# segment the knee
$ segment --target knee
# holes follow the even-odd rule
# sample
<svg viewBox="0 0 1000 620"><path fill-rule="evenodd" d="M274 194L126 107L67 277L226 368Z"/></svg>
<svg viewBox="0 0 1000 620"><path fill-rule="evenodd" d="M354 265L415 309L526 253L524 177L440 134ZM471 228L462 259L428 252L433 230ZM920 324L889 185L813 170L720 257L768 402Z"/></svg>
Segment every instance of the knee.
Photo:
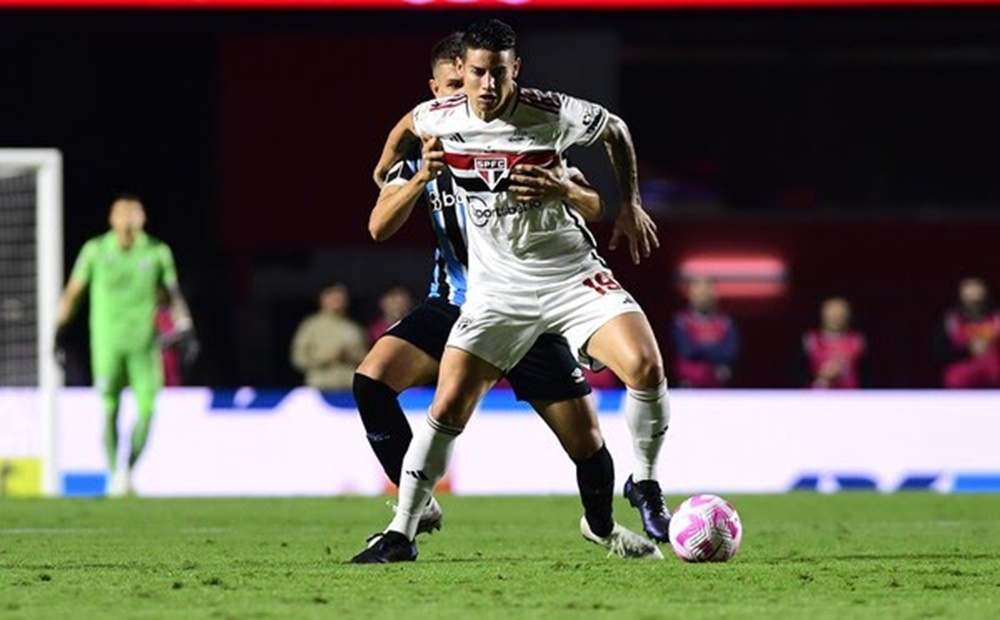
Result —
<svg viewBox="0 0 1000 620"><path fill-rule="evenodd" d="M355 387L357 384L359 375L371 380L382 382L385 375L386 364L383 359L369 354L364 358L355 371Z"/></svg>
<svg viewBox="0 0 1000 620"><path fill-rule="evenodd" d="M439 390L436 394L429 411L429 416L442 425L451 428L460 430L464 428L474 403L469 403L467 398L456 392L445 392Z"/></svg>
<svg viewBox="0 0 1000 620"><path fill-rule="evenodd" d="M120 393L109 390L101 391L101 397L104 405L105 415L108 417L113 417L117 416L121 400Z"/></svg>
<svg viewBox="0 0 1000 620"><path fill-rule="evenodd" d="M575 441L568 443L564 446L569 458L575 462L579 462L589 459L598 453L604 444L604 440L600 430L596 428L592 428L578 436Z"/></svg>
<svg viewBox="0 0 1000 620"><path fill-rule="evenodd" d="M623 370L624 376L620 377L627 387L635 389L650 389L658 387L663 381L665 377L662 359L658 352L654 350L643 349L635 352L626 359Z"/></svg>

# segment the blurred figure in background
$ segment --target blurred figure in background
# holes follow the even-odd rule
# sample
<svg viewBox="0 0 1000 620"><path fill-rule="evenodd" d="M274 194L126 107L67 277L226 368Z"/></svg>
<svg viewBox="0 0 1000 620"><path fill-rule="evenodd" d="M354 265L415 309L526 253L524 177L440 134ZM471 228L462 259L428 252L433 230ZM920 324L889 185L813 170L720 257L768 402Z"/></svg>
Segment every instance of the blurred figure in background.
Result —
<svg viewBox="0 0 1000 620"><path fill-rule="evenodd" d="M305 374L305 384L323 390L347 390L351 388L355 369L369 349L364 329L347 316L350 298L347 288L340 283L324 287L319 296L319 311L303 320L300 324L293 338L290 358L294 367Z"/></svg>
<svg viewBox="0 0 1000 620"><path fill-rule="evenodd" d="M168 387L176 387L186 385L185 374L190 371L192 365L200 354L200 344L195 336L193 327L188 331L180 333L177 329L177 323L172 311L169 293L162 287L158 287L157 292L157 307L155 317L155 325L158 340L162 350L163 376L163 386Z"/></svg>
<svg viewBox="0 0 1000 620"><path fill-rule="evenodd" d="M101 394L105 412L104 442L109 471L107 493L118 497L132 492L131 472L141 457L149 436L157 395L163 383L161 337L156 330L158 288L165 292L172 316L169 337L178 342L194 338L193 322L179 287L173 255L167 244L145 233L146 214L139 197L122 194L113 202L109 217L110 231L87 241L79 253L59 304L55 354L61 362L64 358L64 334L84 293L89 290L90 304L90 331L93 383ZM130 436L130 450L126 463L118 463L119 438L118 423L121 395L125 387L131 387L136 401L138 415Z"/></svg>
<svg viewBox="0 0 1000 620"><path fill-rule="evenodd" d="M732 376L733 368L738 358L740 345L738 331L731 318L717 310L717 300L714 280L704 277L691 279L688 288L689 309L674 316L673 333L675 348L675 359L674 372L679 385L685 387L708 388L720 388L728 384Z"/></svg>
<svg viewBox="0 0 1000 620"><path fill-rule="evenodd" d="M390 288L381 295L379 302L380 316L369 324L368 329L369 342L373 343L392 326L408 314L412 308L413 301L410 292L406 287L398 285Z"/></svg>
<svg viewBox="0 0 1000 620"><path fill-rule="evenodd" d="M937 359L942 368L942 383L944 387L953 389L992 388L1000 387L1000 313L992 307L987 286L981 278L971 277L962 280L959 285L959 304L946 314L936 340Z"/></svg>
<svg viewBox="0 0 1000 620"><path fill-rule="evenodd" d="M181 363L180 354L176 346L162 346L163 384L166 387L182 386ZM157 305L155 319L156 331L159 338L174 331L174 321L170 311L169 300L163 288L157 288Z"/></svg>
<svg viewBox="0 0 1000 620"><path fill-rule="evenodd" d="M797 358L798 385L815 389L856 389L868 384L868 348L864 334L851 328L852 312L849 302L844 297L832 297L823 301L820 311L820 327L803 334Z"/></svg>

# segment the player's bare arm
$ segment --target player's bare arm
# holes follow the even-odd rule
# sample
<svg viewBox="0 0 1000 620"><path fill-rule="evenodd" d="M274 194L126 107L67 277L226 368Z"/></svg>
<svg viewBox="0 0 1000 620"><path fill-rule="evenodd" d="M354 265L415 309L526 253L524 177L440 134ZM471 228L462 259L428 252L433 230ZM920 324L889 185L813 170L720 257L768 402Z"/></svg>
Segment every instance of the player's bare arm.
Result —
<svg viewBox="0 0 1000 620"><path fill-rule="evenodd" d="M649 258L652 248L659 248L656 225L642 207L638 184L637 160L631 135L625 121L612 113L601 136L615 171L622 202L609 245L610 250L617 249L620 237L625 237L628 242L630 255L634 264L639 264L641 258Z"/></svg>
<svg viewBox="0 0 1000 620"><path fill-rule="evenodd" d="M86 289L86 285L71 277L67 284L58 306L56 332L54 338L54 356L61 367L66 365L66 334L67 328L73 317L78 306L80 298Z"/></svg>
<svg viewBox="0 0 1000 620"><path fill-rule="evenodd" d="M587 222L598 221L603 214L603 203L598 192L592 188L582 173L574 169L567 174L562 174L562 168L553 169L527 164L522 164L515 167L511 176L511 184L509 190L519 202L535 200L559 200L567 204L582 215Z"/></svg>
<svg viewBox="0 0 1000 620"><path fill-rule="evenodd" d="M408 150L419 138L414 129L412 115L408 112L395 125L388 135L378 162L373 173L373 178L377 186L381 188L384 186L387 174L393 165L404 157Z"/></svg>
<svg viewBox="0 0 1000 620"><path fill-rule="evenodd" d="M409 218L418 199L422 196L427 184L443 172L446 167L443 148L438 137L422 136L422 155L423 164L420 170L404 185L391 185L383 187L369 220L369 231L374 241L384 241L396 233Z"/></svg>
<svg viewBox="0 0 1000 620"><path fill-rule="evenodd" d="M70 277L59 303L57 314L57 327L61 328L65 327L70 323L78 305L80 299L87 286Z"/></svg>
<svg viewBox="0 0 1000 620"><path fill-rule="evenodd" d="M174 325L174 332L179 333L189 332L193 327L193 323L188 305L182 293L178 284L174 283L165 287L170 300L170 310Z"/></svg>

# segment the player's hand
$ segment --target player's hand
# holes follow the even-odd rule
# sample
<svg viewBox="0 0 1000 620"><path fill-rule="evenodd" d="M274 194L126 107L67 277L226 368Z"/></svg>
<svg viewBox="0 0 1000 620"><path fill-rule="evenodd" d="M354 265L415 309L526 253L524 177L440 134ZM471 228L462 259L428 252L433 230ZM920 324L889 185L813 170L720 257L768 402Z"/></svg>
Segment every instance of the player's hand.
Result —
<svg viewBox="0 0 1000 620"><path fill-rule="evenodd" d="M514 167L510 176L510 184L508 190L518 202L527 202L535 200L562 200L569 194L568 180L561 173L561 168L552 169L529 164L519 164Z"/></svg>
<svg viewBox="0 0 1000 620"><path fill-rule="evenodd" d="M616 219L608 249L615 251L619 245L619 240L624 236L627 240L631 257L634 264L639 264L642 258L648 258L653 248L659 249L660 245L657 236L657 226L645 211L639 205L624 205Z"/></svg>
<svg viewBox="0 0 1000 620"><path fill-rule="evenodd" d="M53 352L55 359L59 366L65 369L67 360L67 352L68 338L67 327L61 326L57 328L54 339L54 347Z"/></svg>
<svg viewBox="0 0 1000 620"><path fill-rule="evenodd" d="M200 345L193 327L189 325L181 329L176 329L160 334L157 339L161 348L174 348L179 354L182 364L189 365L196 360L200 352Z"/></svg>
<svg viewBox="0 0 1000 620"><path fill-rule="evenodd" d="M423 163L420 171L421 179L425 182L429 182L435 179L443 173L447 167L445 160L445 153L439 137L421 134L422 146L422 151L421 155Z"/></svg>
<svg viewBox="0 0 1000 620"><path fill-rule="evenodd" d="M186 338L193 337L194 333L194 327L190 318L184 317L174 321L173 327L169 330L158 334L157 339L158 343L161 348L165 348L175 346Z"/></svg>

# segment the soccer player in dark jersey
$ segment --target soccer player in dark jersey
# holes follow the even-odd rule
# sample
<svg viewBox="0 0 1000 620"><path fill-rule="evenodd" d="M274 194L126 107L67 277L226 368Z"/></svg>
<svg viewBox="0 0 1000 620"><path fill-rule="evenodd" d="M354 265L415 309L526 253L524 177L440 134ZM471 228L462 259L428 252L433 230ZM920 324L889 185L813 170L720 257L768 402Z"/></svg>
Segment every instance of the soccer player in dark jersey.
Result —
<svg viewBox="0 0 1000 620"><path fill-rule="evenodd" d="M424 141L421 158L398 161L389 172L369 222L371 236L378 241L389 238L407 221L421 196L427 204L437 242L434 271L428 298L377 341L355 374L354 394L372 447L390 480L399 485L403 460L413 434L398 402L398 393L410 387L435 383L446 341L465 301L467 258L465 206L457 200L452 179L445 166L438 140ZM507 374L517 399L529 402L557 436L567 454L576 464L579 490L585 513L580 529L586 538L624 557L663 557L653 543L615 523L612 516L614 474L612 458L605 446L586 381L564 338L553 336L542 336L524 359ZM590 220L601 216L601 200L579 172L565 181L550 170L534 171L516 191L528 198L544 193L555 194ZM462 89L462 80L453 62L461 53L461 35L455 34L436 45L432 53L430 87L436 98L453 94ZM426 532L440 527L441 511L433 496L423 508L417 532Z"/></svg>

